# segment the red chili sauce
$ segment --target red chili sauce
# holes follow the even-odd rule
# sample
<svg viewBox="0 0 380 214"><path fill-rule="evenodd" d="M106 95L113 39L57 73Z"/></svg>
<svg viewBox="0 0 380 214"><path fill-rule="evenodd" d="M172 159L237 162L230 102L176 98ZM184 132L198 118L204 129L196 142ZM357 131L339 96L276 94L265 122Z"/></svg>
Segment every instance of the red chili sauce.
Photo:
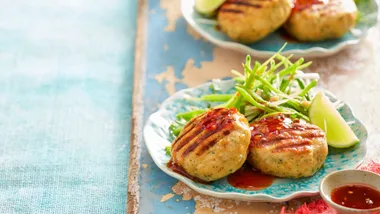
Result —
<svg viewBox="0 0 380 214"><path fill-rule="evenodd" d="M179 161L175 158L183 158L192 152L197 148L199 148L197 155L201 155L202 154L217 143L216 141L211 141L206 143L203 143L204 140L223 129L223 135L227 136L233 128L234 119L232 115L238 111L234 108L228 109L218 108L211 111L207 112L199 123L192 129L188 129L187 132L182 133L179 137L175 139L173 143L172 148L174 148L172 156L174 158L174 162L178 163ZM187 146L186 150L182 152L182 157L178 157L176 154L185 146ZM204 131L207 131L207 133L199 137L196 136ZM192 141L191 140L197 137L197 139ZM190 124L185 125L190 127L191 121ZM191 134L187 133L192 130ZM188 143L191 142L191 145Z"/></svg>
<svg viewBox="0 0 380 214"><path fill-rule="evenodd" d="M233 128L234 117L232 116L238 112L235 108L225 109L227 108L217 108L207 112L198 124L191 130L193 134L182 133L173 143L172 159L167 163L167 167L171 169L175 172L180 174L194 181L202 183L209 183L187 173L182 167L178 165L178 158L184 158L196 149L199 148L196 154L201 155L218 142L216 140L204 142L207 138L220 131L223 130L223 135L228 136ZM177 156L178 152L185 146L188 147L181 153L183 154ZM207 131L207 133L201 136L197 136L204 131ZM195 137L197 139L192 141ZM190 141L192 143L189 145Z"/></svg>
<svg viewBox="0 0 380 214"><path fill-rule="evenodd" d="M362 209L370 209L380 207L380 192L374 188L359 184L354 184L350 185L347 185L336 188L331 192L331 197L332 201L338 204L349 208Z"/></svg>
<svg viewBox="0 0 380 214"><path fill-rule="evenodd" d="M303 10L313 5L318 4L325 4L329 1L327 0L294 0L294 4L293 11L291 12L295 12Z"/></svg>
<svg viewBox="0 0 380 214"><path fill-rule="evenodd" d="M297 138L297 136L288 134L284 135L284 132L290 132L293 128L297 128L302 122L298 119L291 120L293 119L281 114L276 116L266 117L254 123L250 124L251 134L250 147L254 147L269 144L271 140L272 136L277 136L281 137L285 139ZM308 139L304 139L303 143L307 144Z"/></svg>
<svg viewBox="0 0 380 214"><path fill-rule="evenodd" d="M228 109L219 108L208 112L197 126L197 130L192 135L188 136L184 133L173 142L174 147L174 151L172 151L172 159L167 163L167 167L175 172L184 176L196 182L205 183L210 183L190 175L180 166L176 162L178 161L174 158L183 158L199 146L205 146L204 149L199 149L197 155L199 155L217 142L211 142L207 145L200 145L201 142L209 136L223 129L223 135L228 135L233 127L234 118L231 116L238 111L234 108ZM271 185L273 182L274 177L263 174L256 170L254 170L248 166L244 166L236 172L228 176L227 180L233 187L250 190L256 190L265 188ZM205 130L207 130L207 134L199 138L186 148L181 157L177 157L176 153L200 132Z"/></svg>
<svg viewBox="0 0 380 214"><path fill-rule="evenodd" d="M228 176L227 180L230 185L236 188L248 190L257 190L264 189L268 187L273 183L274 177L272 176L267 175L263 174L259 171L248 166L245 166L240 169L234 173Z"/></svg>
<svg viewBox="0 0 380 214"><path fill-rule="evenodd" d="M209 111L203 120L201 125L203 129L205 129L209 131L219 131L220 129L229 127L231 130L234 119L232 115L237 113L237 109L233 108L228 109L218 108L216 109L211 110L213 111Z"/></svg>
<svg viewBox="0 0 380 214"><path fill-rule="evenodd" d="M270 134L268 133L273 133L278 134L283 130L289 129L293 123L296 123L300 121L297 119L293 121L288 117L282 114L266 117L257 121L254 123L250 124L251 134L251 143L254 143L257 139L257 135L261 136L266 135Z"/></svg>
<svg viewBox="0 0 380 214"><path fill-rule="evenodd" d="M173 161L171 158L167 164L167 167L174 171L175 172L184 176L196 182L197 182L205 184L206 184L210 182L204 181L202 180L193 176L192 176L186 172L183 168L174 162Z"/></svg>

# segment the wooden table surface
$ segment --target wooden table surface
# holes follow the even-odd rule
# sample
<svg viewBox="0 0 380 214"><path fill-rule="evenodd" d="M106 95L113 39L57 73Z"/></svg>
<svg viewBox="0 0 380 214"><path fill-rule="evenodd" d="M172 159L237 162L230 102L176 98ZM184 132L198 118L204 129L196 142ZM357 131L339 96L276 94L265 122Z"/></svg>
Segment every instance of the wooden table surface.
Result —
<svg viewBox="0 0 380 214"><path fill-rule="evenodd" d="M241 70L240 66L246 55L211 45L191 29L182 17L179 8L180 4L179 0L141 0L138 18L138 34L136 50L133 114L133 128L131 160L129 194L129 212L134 213L231 213L278 213L282 206L295 207L309 198L296 200L286 203L273 204L240 202L217 199L197 194L181 183L162 172L153 162L145 147L141 134L141 130L148 116L159 108L161 102L169 96L181 89L195 86L215 78L229 77L231 69ZM368 151L364 164L371 160L380 162L380 88L380 24L361 43L348 48L333 56L315 59L306 59L314 62L307 71L318 72L321 76L320 86L324 87L334 93L342 100L350 105L358 118L364 122L369 132Z"/></svg>

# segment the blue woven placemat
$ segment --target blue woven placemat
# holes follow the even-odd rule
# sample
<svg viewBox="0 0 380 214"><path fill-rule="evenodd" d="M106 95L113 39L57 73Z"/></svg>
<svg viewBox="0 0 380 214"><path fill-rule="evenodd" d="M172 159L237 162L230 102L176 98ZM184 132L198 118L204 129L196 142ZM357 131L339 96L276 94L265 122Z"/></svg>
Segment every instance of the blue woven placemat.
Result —
<svg viewBox="0 0 380 214"><path fill-rule="evenodd" d="M0 213L125 213L126 207L127 177L129 154L130 125L136 7L136 0L118 0L110 1L90 0L67 1L63 0L55 1L44 0L34 1L20 0L22 1L2 1L0 5Z"/></svg>

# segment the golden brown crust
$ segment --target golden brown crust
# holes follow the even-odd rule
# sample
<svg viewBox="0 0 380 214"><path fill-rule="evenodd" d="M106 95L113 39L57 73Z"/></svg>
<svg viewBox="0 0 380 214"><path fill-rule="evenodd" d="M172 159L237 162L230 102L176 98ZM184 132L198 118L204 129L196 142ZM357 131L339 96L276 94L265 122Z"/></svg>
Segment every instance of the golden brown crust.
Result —
<svg viewBox="0 0 380 214"><path fill-rule="evenodd" d="M190 175L206 182L216 180L234 172L242 166L246 159L248 154L248 148L250 141L250 132L248 123L245 117L235 109L217 108L219 109L212 109L191 120L184 128L179 135L174 141L171 149L173 162L182 168Z"/></svg>
<svg viewBox="0 0 380 214"><path fill-rule="evenodd" d="M282 115L262 119L251 125L251 135L250 152L247 160L258 169L265 173L280 177L288 177L292 178L307 177L313 175L323 164L328 152L327 144L324 132L318 127L301 120L294 120Z"/></svg>
<svg viewBox="0 0 380 214"><path fill-rule="evenodd" d="M218 12L218 21L221 31L227 34L231 39L246 43L251 43L261 39L281 26L286 20L290 14L291 10L292 2L291 0L227 0L220 8Z"/></svg>
<svg viewBox="0 0 380 214"><path fill-rule="evenodd" d="M173 143L172 148L172 153L175 158L175 162L179 162L185 157L194 151L197 155L201 155L218 142L222 138L230 134L231 130L233 129L233 125L234 119L232 115L237 113L236 109L229 109L219 108L207 112L199 116L194 118L185 125L184 129L176 139Z"/></svg>
<svg viewBox="0 0 380 214"><path fill-rule="evenodd" d="M317 138L325 138L325 133L318 127L314 125L306 123L301 123L299 120L288 122L292 124L287 125L278 120L274 118L264 118L251 126L252 133L256 133L251 140L251 147L262 148L264 147L273 151L274 152L292 151L297 153L301 152L305 152L305 147L312 144L313 140ZM277 124L274 131L267 128L273 125L273 123ZM289 121L291 119L287 118Z"/></svg>
<svg viewBox="0 0 380 214"><path fill-rule="evenodd" d="M357 9L353 0L331 0L324 4L316 4L301 10L293 11L288 20L285 24L284 27L291 35L300 41L320 41L322 40L340 38L356 25Z"/></svg>

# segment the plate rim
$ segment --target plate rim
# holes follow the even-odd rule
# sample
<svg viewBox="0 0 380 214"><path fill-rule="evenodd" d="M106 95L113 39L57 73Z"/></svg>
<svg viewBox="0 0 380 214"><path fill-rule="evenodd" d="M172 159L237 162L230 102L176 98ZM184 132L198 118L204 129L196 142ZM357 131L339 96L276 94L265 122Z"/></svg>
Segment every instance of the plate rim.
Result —
<svg viewBox="0 0 380 214"><path fill-rule="evenodd" d="M275 51L262 51L254 49L243 44L238 42L232 41L225 41L215 38L207 32L198 26L194 19L191 18L191 13L186 12L189 11L195 12L194 8L188 9L187 6L189 2L196 2L193 0L181 0L181 13L189 25L203 37L215 45L220 47L229 49L237 51L245 54L249 54L253 56L260 57L269 57L276 53ZM280 52L284 55L288 55L293 54L296 58L297 56L310 57L324 57L333 55L341 51L349 46L355 45L359 43L369 34L373 31L376 25L370 27L367 31L355 39L340 42L340 43L332 48L312 47L304 50L300 49L287 50ZM379 0L372 0L376 3L377 15L376 23L380 21L379 4ZM190 4L194 6L194 3Z"/></svg>
<svg viewBox="0 0 380 214"><path fill-rule="evenodd" d="M174 94L163 101L159 109L155 112L150 115L147 120L144 126L143 132L144 142L151 157L156 165L164 172L168 175L184 183L192 189L197 192L202 194L220 198L236 200L255 202L272 202L279 203L288 201L296 198L303 197L314 196L319 194L319 188L314 191L297 191L291 194L287 195L283 197L275 197L267 194L261 193L253 194L249 195L245 193L231 192L217 192L199 187L194 184L193 185L193 181L171 170L166 167L161 165L161 161L156 158L156 156L152 155L153 152L151 146L147 143L149 127L152 127L148 125L152 123L154 117L159 116L161 111L163 111L166 105L174 100L184 96L188 92L198 88L209 87L213 82L207 82L197 86L180 90ZM354 169L360 166L363 162L367 154L368 130L366 126L362 121L357 118L350 105L344 102L343 102L347 107L351 113L352 117L361 124L364 128L366 132L367 137L364 142L359 142L364 144L364 158L350 168L348 169ZM331 92L325 89L321 88L322 92L333 98L336 99L338 98ZM227 80L220 80L223 82L233 82L233 79L229 79Z"/></svg>

